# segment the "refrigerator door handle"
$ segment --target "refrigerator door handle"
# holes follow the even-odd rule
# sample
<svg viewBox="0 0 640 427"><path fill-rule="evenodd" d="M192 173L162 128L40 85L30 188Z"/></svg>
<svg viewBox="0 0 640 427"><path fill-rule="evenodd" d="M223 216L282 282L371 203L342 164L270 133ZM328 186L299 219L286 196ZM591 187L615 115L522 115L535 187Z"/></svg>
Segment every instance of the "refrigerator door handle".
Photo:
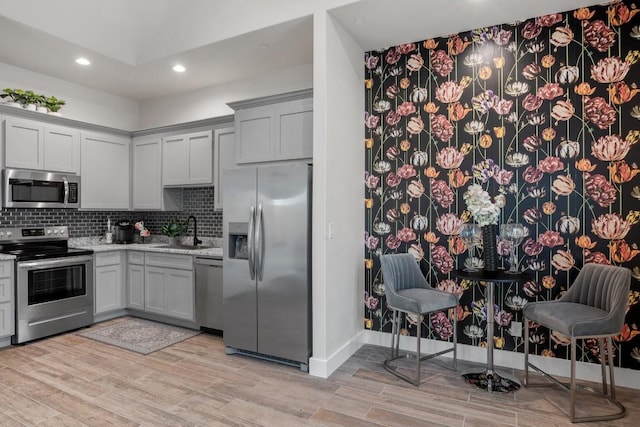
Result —
<svg viewBox="0 0 640 427"><path fill-rule="evenodd" d="M263 259L263 226L262 213L263 211L261 203L258 207L256 218L256 231L255 236L256 258L256 274L259 281L262 281Z"/></svg>
<svg viewBox="0 0 640 427"><path fill-rule="evenodd" d="M255 280L255 253L254 238L255 216L255 207L251 205L250 212L250 216L248 224L247 244L248 246L248 264L250 275L251 280Z"/></svg>

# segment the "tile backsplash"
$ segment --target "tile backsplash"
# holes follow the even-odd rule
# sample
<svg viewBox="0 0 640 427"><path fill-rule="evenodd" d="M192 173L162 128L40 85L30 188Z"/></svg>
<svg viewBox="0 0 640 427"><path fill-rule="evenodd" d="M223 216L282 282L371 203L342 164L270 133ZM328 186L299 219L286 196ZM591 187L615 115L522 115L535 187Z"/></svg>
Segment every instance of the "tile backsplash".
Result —
<svg viewBox="0 0 640 427"><path fill-rule="evenodd" d="M183 211L88 211L72 209L22 209L16 208L2 209L0 216L0 227L26 227L64 225L68 225L70 237L74 238L98 236L106 232L107 218L111 217L112 224L121 219L128 219L132 221L143 221L153 236L161 234L160 228L176 217L185 221L190 215L194 215L198 223L198 237L222 237L222 211L214 211L214 187L198 187L196 188L184 188L183 193ZM188 233L191 234L193 227L191 223Z"/></svg>

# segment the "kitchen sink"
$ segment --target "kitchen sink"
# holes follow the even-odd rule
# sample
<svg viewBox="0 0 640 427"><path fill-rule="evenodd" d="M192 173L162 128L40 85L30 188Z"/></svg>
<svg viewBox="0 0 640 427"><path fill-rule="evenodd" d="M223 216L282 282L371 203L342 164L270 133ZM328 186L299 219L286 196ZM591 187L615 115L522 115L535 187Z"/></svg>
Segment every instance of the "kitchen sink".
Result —
<svg viewBox="0 0 640 427"><path fill-rule="evenodd" d="M191 245L173 244L162 244L164 245L159 245L155 247L162 248L172 249L189 250L193 250L208 249L212 248L212 246L204 245L199 245L195 246Z"/></svg>

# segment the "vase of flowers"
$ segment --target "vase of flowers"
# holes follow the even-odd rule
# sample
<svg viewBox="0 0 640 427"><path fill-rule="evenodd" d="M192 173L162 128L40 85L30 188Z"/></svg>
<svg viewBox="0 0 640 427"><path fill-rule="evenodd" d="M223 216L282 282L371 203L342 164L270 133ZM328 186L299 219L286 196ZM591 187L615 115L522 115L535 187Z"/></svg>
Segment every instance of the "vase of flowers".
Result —
<svg viewBox="0 0 640 427"><path fill-rule="evenodd" d="M497 227L500 214L500 209L504 204L504 196L498 196L493 202L487 191L477 184L472 184L463 195L467 208L472 215L475 221L482 228L483 246L483 259L485 271L496 271L498 267L497 242Z"/></svg>

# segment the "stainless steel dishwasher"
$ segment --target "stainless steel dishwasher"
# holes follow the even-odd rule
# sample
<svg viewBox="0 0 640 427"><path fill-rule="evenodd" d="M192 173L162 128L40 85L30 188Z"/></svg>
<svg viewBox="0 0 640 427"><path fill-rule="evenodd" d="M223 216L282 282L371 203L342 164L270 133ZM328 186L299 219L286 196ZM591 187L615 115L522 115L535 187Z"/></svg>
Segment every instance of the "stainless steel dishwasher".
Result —
<svg viewBox="0 0 640 427"><path fill-rule="evenodd" d="M219 331L223 331L223 262L221 258L211 257L203 257L197 256L194 261L195 267L195 318L196 322L201 328Z"/></svg>

